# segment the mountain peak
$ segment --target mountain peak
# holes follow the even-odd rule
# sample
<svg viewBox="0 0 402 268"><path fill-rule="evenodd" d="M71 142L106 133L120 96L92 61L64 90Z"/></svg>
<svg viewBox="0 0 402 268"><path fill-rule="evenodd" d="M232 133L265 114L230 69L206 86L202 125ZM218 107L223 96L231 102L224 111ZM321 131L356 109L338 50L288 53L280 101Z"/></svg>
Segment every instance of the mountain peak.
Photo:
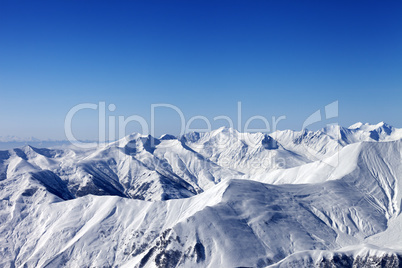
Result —
<svg viewBox="0 0 402 268"><path fill-rule="evenodd" d="M164 134L162 135L161 135L159 139L162 140L172 140L177 139L176 136L175 136L168 134Z"/></svg>
<svg viewBox="0 0 402 268"><path fill-rule="evenodd" d="M357 129L362 127L363 125L363 123L362 122L358 122L348 127L348 129Z"/></svg>
<svg viewBox="0 0 402 268"><path fill-rule="evenodd" d="M394 128L392 126L382 121L375 126L378 128L387 128L389 129Z"/></svg>
<svg viewBox="0 0 402 268"><path fill-rule="evenodd" d="M232 133L230 134L234 133L237 134L240 132L237 129L229 127L224 126L219 128L215 130L213 130L212 129L211 134L214 135L221 133Z"/></svg>
<svg viewBox="0 0 402 268"><path fill-rule="evenodd" d="M372 124L366 123L364 124L360 122L358 122L348 127L348 129L359 129L361 130L370 131L381 128L387 128L389 129L393 128L392 126L382 121L376 124Z"/></svg>

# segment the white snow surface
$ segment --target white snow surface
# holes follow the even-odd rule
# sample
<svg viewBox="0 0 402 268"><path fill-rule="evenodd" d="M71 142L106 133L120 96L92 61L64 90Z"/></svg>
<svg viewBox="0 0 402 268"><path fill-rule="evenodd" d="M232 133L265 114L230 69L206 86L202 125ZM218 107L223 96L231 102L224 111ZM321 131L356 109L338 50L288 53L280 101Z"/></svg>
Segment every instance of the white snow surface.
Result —
<svg viewBox="0 0 402 268"><path fill-rule="evenodd" d="M0 152L0 267L277 267L319 267L325 262L354 262L360 264L380 260L399 265L402 260L402 218L401 214L402 184L402 131L382 122L376 125L357 123L348 128L330 126L318 131L277 131L269 135L261 133L240 133L233 129L223 128L207 133L188 133L181 137L166 135L159 138L137 134L133 134L98 149L84 150L73 147L50 149L27 146Z"/></svg>

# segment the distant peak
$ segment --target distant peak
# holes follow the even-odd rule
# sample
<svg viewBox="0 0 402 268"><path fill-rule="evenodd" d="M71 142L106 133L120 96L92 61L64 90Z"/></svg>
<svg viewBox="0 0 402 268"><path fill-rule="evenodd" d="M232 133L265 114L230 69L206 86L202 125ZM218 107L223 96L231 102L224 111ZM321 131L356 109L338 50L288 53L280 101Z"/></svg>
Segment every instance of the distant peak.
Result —
<svg viewBox="0 0 402 268"><path fill-rule="evenodd" d="M382 121L376 124L374 124L364 123L364 124L360 122L354 124L349 127L349 129L366 129L364 130L371 129L375 129L384 127L387 128L393 128L390 125Z"/></svg>
<svg viewBox="0 0 402 268"><path fill-rule="evenodd" d="M221 127L217 129L212 131L213 132L219 133L222 132L237 132L237 130L233 128L224 126Z"/></svg>
<svg viewBox="0 0 402 268"><path fill-rule="evenodd" d="M172 140L176 139L176 137L172 135L168 134L164 134L158 139L163 140Z"/></svg>
<svg viewBox="0 0 402 268"><path fill-rule="evenodd" d="M392 128L392 126L382 121L382 122L379 123L375 126L378 128L382 127L385 128Z"/></svg>
<svg viewBox="0 0 402 268"><path fill-rule="evenodd" d="M9 135L5 136L0 136L0 142L38 142L42 141L51 140L49 139L41 140L37 138L33 137L21 137Z"/></svg>
<svg viewBox="0 0 402 268"><path fill-rule="evenodd" d="M139 133L133 133L131 134L130 134L124 137L123 140L136 140L142 138L147 138L151 137L150 135L146 135Z"/></svg>
<svg viewBox="0 0 402 268"><path fill-rule="evenodd" d="M340 125L336 124L332 124L325 126L322 130L323 132L334 131L339 131L343 128Z"/></svg>
<svg viewBox="0 0 402 268"><path fill-rule="evenodd" d="M358 122L348 127L350 129L357 129L362 127L363 125L363 123L362 122Z"/></svg>

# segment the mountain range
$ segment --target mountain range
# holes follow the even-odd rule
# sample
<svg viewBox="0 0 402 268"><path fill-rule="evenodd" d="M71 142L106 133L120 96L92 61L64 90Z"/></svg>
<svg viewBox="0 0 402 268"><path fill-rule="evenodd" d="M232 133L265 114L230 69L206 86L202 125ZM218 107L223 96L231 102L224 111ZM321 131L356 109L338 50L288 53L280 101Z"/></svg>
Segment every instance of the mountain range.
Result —
<svg viewBox="0 0 402 268"><path fill-rule="evenodd" d="M60 148L39 148L28 146L0 151L0 266L5 267L279 267L402 267L402 130L382 122L375 125L357 123L347 128L332 125L317 131L276 131L272 133L241 133L231 128L222 128L206 133L188 133L179 137L168 135L157 137L134 134L96 149L82 149L72 146Z"/></svg>

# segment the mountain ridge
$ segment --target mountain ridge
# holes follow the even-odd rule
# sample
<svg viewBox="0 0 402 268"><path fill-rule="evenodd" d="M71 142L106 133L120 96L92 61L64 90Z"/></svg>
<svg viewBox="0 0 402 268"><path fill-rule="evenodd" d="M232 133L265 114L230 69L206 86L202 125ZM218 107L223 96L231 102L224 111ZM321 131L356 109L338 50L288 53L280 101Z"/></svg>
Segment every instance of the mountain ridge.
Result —
<svg viewBox="0 0 402 268"><path fill-rule="evenodd" d="M136 267L281 267L298 266L385 263L398 267L402 258L402 238L399 232L402 228L402 141L399 137L399 130L382 124L377 127L363 127L359 124L350 129L333 126L320 131L278 132L276 136L259 133L248 134L226 129L203 134L190 134L177 138L165 135L160 138L135 134L98 149L80 150L71 148L47 149L28 146L0 152L0 266L11 267L109 266ZM378 139L372 139L371 131L379 132ZM271 165L282 159L286 160L283 165Z"/></svg>

